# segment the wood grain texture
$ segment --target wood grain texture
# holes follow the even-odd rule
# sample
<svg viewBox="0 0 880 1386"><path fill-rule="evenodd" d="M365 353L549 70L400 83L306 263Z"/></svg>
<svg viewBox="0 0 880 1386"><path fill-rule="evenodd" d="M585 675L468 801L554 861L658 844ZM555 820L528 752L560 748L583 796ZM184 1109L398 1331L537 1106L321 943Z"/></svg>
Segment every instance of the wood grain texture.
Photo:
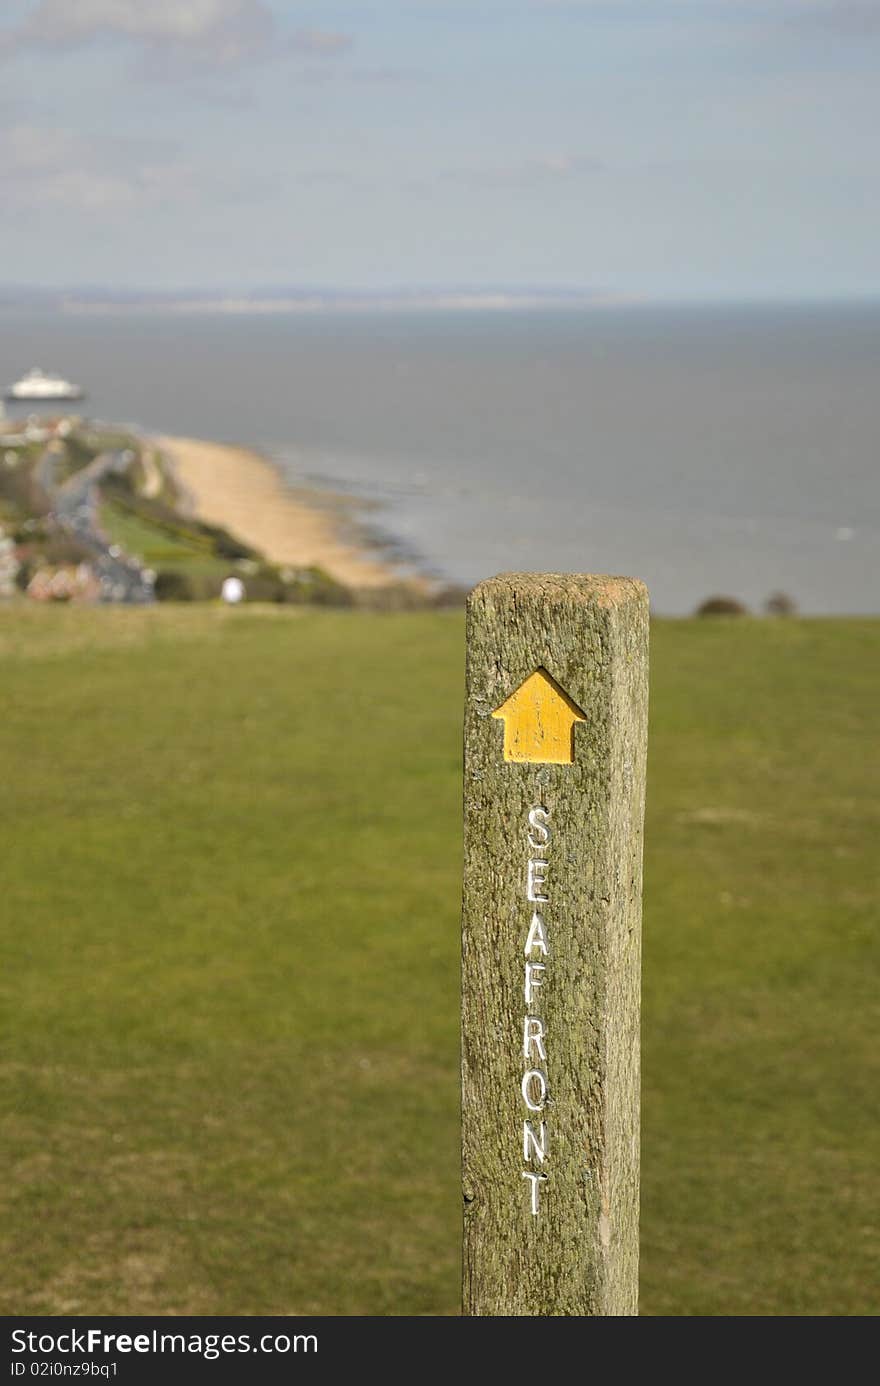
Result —
<svg viewBox="0 0 880 1386"><path fill-rule="evenodd" d="M463 1313L473 1315L631 1315L637 1313L639 1159L639 1032L642 842L647 715L648 598L645 586L633 579L579 575L505 574L478 585L468 601L464 789L464 868L462 954L462 1116L464 1216ZM575 758L572 764L525 764L503 760L501 723L491 715L537 667L544 667L588 717L574 727ZM548 1102L541 1115L529 1114L522 1097L524 1016L541 1017L546 1033ZM527 902L528 814L536 805L546 808L553 833L546 850L546 905ZM549 949L539 995L528 1007L524 999L525 941L535 907L546 920ZM523 1120L547 1123L548 1150L544 1164L523 1161ZM525 1168L545 1172L538 1216L532 1214Z"/></svg>

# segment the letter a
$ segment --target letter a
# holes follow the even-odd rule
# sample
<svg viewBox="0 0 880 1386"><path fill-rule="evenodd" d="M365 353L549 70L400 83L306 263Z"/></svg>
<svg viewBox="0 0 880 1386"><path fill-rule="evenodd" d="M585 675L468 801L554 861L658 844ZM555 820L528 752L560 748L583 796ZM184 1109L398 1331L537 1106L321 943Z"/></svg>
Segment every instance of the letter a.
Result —
<svg viewBox="0 0 880 1386"><path fill-rule="evenodd" d="M548 950L544 923L542 917L538 911L534 911L532 917L527 939L524 950L525 956L529 956L533 948L538 947L546 957Z"/></svg>

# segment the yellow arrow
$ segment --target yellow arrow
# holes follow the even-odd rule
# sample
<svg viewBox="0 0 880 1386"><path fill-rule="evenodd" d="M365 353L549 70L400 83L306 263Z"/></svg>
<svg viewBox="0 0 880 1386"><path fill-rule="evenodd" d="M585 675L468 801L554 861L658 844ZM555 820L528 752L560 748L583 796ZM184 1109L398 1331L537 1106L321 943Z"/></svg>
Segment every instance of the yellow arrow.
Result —
<svg viewBox="0 0 880 1386"><path fill-rule="evenodd" d="M539 667L490 715L504 720L504 738L503 753L505 761L541 763L574 763L574 723L587 720L585 714L543 667Z"/></svg>

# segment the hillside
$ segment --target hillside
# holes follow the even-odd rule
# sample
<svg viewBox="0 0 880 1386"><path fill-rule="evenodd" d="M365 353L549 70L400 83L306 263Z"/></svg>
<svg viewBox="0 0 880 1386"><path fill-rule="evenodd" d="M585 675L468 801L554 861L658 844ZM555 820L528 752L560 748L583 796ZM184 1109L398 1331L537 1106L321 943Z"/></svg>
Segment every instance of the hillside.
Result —
<svg viewBox="0 0 880 1386"><path fill-rule="evenodd" d="M458 941L463 623L458 613L378 614L272 606L222 610L212 605L77 609L22 605L1 611L4 923L2 990L7 1042L2 1098L8 1153L2 1200L1 1312L59 1314L455 1314L458 1306ZM874 1189L880 1143L874 1109L878 1080L876 692L880 667L880 621L658 621L653 628L644 959L642 1313L668 1315L873 1314L880 1267Z"/></svg>

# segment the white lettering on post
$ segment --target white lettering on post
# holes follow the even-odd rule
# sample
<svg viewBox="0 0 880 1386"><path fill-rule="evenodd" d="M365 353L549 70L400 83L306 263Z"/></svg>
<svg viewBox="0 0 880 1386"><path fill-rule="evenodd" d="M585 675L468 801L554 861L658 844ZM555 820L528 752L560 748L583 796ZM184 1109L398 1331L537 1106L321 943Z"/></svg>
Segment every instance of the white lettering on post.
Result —
<svg viewBox="0 0 880 1386"><path fill-rule="evenodd" d="M536 911L533 913L524 951L527 958L536 946L546 957L548 950L546 932L542 916Z"/></svg>
<svg viewBox="0 0 880 1386"><path fill-rule="evenodd" d="M525 966L525 982L524 991L526 1004L531 1005L535 989L542 985L542 978L539 974L547 971L544 963L533 963L527 959Z"/></svg>
<svg viewBox="0 0 880 1386"><path fill-rule="evenodd" d="M532 1016L526 1016L524 1022L523 1055L526 1060L531 1060L531 1051L534 1046L538 1060L546 1061L546 1051L544 1043L544 1024L539 1018Z"/></svg>
<svg viewBox="0 0 880 1386"><path fill-rule="evenodd" d="M540 851L548 845L551 837L551 831L549 825L549 811L541 807L536 807L530 810L528 817L528 822L532 831L528 836L528 844L534 851Z"/></svg>
<svg viewBox="0 0 880 1386"><path fill-rule="evenodd" d="M546 1075L541 1069L533 1068L525 1073L522 1080L521 1087L523 1098L528 1109L533 1112L541 1112L546 1104L547 1090L547 1080ZM536 1101L532 1090L533 1081L538 1084L539 1094Z"/></svg>
<svg viewBox="0 0 880 1386"><path fill-rule="evenodd" d="M531 1211L533 1215L537 1216L539 1211L539 1197L538 1192L540 1183L546 1181L548 1175L527 1171L522 1171L522 1177L531 1180L530 1200L531 1202Z"/></svg>
<svg viewBox="0 0 880 1386"><path fill-rule="evenodd" d="M542 892L549 863L545 858L529 858L527 868L527 899L531 902L548 902L549 896Z"/></svg>
<svg viewBox="0 0 880 1386"><path fill-rule="evenodd" d="M546 1154L546 1126L544 1122L540 1123L539 1133L536 1133L531 1122L527 1120L523 1122L523 1161L529 1161L534 1155L542 1164Z"/></svg>
<svg viewBox="0 0 880 1386"><path fill-rule="evenodd" d="M543 1112L548 1102L548 1078L546 1069L548 1050L545 1022L539 1017L528 1012L523 1019L522 1055L526 1066L521 1082L521 1096L529 1114ZM548 880L549 851L552 838L551 811L538 804L528 811L526 899L531 905L548 905L550 900ZM542 961L533 961L533 953L544 959L550 952L547 925L539 908L533 908L523 951L525 959L524 993L526 1005L531 1009L537 990L543 986L547 965ZM526 1118L523 1123L522 1154L524 1163L543 1165L547 1157L548 1137L546 1122L534 1123ZM532 1216L540 1215L540 1187L549 1178L545 1172L525 1169L521 1176L529 1182L529 1206Z"/></svg>

